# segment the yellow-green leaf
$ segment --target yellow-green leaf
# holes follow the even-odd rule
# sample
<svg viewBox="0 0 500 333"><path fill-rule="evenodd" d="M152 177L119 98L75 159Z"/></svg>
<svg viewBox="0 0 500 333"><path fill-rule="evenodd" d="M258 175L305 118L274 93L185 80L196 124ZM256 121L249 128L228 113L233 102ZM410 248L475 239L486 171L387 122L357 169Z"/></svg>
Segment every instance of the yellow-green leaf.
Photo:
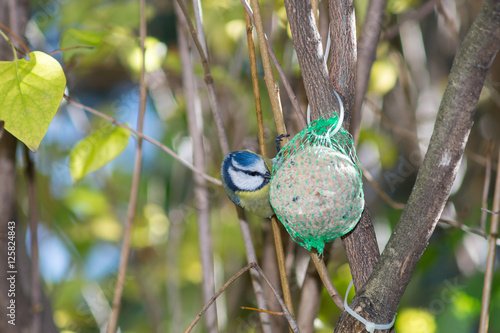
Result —
<svg viewBox="0 0 500 333"><path fill-rule="evenodd" d="M52 57L42 52L36 51L29 54L30 60L0 61L0 120L5 121L5 129L25 144L33 151L37 150L61 102L66 84L66 79L60 64Z"/></svg>
<svg viewBox="0 0 500 333"><path fill-rule="evenodd" d="M121 127L115 127L109 126L102 129L82 140L73 148L70 154L69 165L71 176L74 183L78 182L87 174L100 168L115 158L126 148L130 132Z"/></svg>
<svg viewBox="0 0 500 333"><path fill-rule="evenodd" d="M95 49L81 48L75 48L69 49L62 51L63 55L63 61L66 63L71 60L72 57L77 54L83 54L91 52L94 52L97 47L101 45L103 37L105 34L104 32L100 32L83 30L72 28L67 28L62 34L60 44L60 48L63 49L72 47L77 46L90 46Z"/></svg>
<svg viewBox="0 0 500 333"><path fill-rule="evenodd" d="M369 91L380 95L384 95L394 88L398 78L398 73L396 65L392 62L386 59L382 59L380 60L376 60L373 64L370 77L369 86Z"/></svg>

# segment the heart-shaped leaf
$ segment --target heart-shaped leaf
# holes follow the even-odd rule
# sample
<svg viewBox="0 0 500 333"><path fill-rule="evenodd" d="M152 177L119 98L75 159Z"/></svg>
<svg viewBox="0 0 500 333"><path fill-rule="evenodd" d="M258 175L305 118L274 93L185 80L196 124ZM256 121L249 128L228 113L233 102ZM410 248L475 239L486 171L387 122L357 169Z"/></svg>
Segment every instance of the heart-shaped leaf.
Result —
<svg viewBox="0 0 500 333"><path fill-rule="evenodd" d="M77 182L87 174L100 168L115 158L126 148L130 132L121 127L106 126L98 131L77 143L70 153L69 167L72 179L75 184Z"/></svg>
<svg viewBox="0 0 500 333"><path fill-rule="evenodd" d="M36 51L29 54L30 60L0 61L0 120L5 121L5 129L22 142L32 151L36 151L48 128L61 102L66 84L66 79L60 64L52 57L42 52Z"/></svg>

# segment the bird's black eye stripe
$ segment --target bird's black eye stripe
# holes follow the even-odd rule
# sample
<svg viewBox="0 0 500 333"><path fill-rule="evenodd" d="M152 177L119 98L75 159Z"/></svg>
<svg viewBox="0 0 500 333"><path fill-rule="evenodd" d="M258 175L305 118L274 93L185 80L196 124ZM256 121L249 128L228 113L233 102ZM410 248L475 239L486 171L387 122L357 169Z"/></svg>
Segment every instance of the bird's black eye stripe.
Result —
<svg viewBox="0 0 500 333"><path fill-rule="evenodd" d="M232 165L232 169L234 169L236 171L241 172L247 174L251 176L260 176L265 178L265 174L264 176L262 173L255 171L250 171L237 168L233 166Z"/></svg>
<svg viewBox="0 0 500 333"><path fill-rule="evenodd" d="M236 171L244 173L251 176L258 176L262 177L266 179L270 179L270 174L267 173L265 174L262 173L257 171L250 171L238 168L231 162L231 168Z"/></svg>

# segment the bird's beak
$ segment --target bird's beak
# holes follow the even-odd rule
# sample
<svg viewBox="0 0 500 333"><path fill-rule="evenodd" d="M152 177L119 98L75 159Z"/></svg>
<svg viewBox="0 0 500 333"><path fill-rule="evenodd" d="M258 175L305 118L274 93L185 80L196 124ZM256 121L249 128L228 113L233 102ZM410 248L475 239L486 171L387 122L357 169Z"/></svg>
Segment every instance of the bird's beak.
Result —
<svg viewBox="0 0 500 333"><path fill-rule="evenodd" d="M267 171L265 175L264 173L264 178L267 179L271 179L271 174L268 172Z"/></svg>

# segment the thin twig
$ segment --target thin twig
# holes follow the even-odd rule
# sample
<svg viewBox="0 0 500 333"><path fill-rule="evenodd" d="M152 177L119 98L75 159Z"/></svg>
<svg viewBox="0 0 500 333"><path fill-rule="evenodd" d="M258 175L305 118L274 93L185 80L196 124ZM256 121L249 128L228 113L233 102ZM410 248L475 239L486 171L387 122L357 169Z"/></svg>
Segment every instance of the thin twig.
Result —
<svg viewBox="0 0 500 333"><path fill-rule="evenodd" d="M279 270L280 274L280 278L282 287L283 295L285 302L291 313L293 317L295 317L294 313L292 300L289 283L288 276L286 270L285 257L283 247L283 243L281 235L280 224L276 215L273 215L271 218L273 237L275 245Z"/></svg>
<svg viewBox="0 0 500 333"><path fill-rule="evenodd" d="M77 46L73 46L64 48L60 48L53 51L48 54L48 55L52 55L57 53L73 49L81 48L88 49L92 49L95 47L91 46L81 45L75 45Z"/></svg>
<svg viewBox="0 0 500 333"><path fill-rule="evenodd" d="M500 94L493 85L491 81L491 79L487 79L486 83L485 81L485 86L488 90L490 97L491 100L498 106L500 106Z"/></svg>
<svg viewBox="0 0 500 333"><path fill-rule="evenodd" d="M257 33L265 75L265 82L270 99L274 118L278 134L287 134L282 112L278 89L275 80L268 50L266 46L266 39L258 0L251 0L254 16L254 23ZM278 261L278 265L284 298L287 306L294 317L294 313L288 278L286 271L285 258L279 223L277 218L274 214L271 218L272 229ZM262 155L266 155L265 144L260 142ZM288 142L285 137L284 143Z"/></svg>
<svg viewBox="0 0 500 333"><path fill-rule="evenodd" d="M487 199L489 191L490 186L491 170L491 152L493 144L491 140L486 156L486 161L485 178L483 187L482 200L482 206L481 219L480 224L481 230L485 231L486 229L487 205Z"/></svg>
<svg viewBox="0 0 500 333"><path fill-rule="evenodd" d="M288 322L290 330L295 333L300 333L299 329L292 313L283 300L276 289L271 283L260 267L256 263L252 268L258 271L262 278L263 278L270 288L278 301L282 309L283 309L284 315Z"/></svg>
<svg viewBox="0 0 500 333"><path fill-rule="evenodd" d="M358 140L360 123L362 115L361 114L364 97L367 90L372 66L376 56L376 52L378 43L382 29L383 21L387 0L370 0L362 31L359 39L357 51L358 53L356 76L357 74L354 108L351 114L352 119L350 131L354 138L355 146Z"/></svg>
<svg viewBox="0 0 500 333"><path fill-rule="evenodd" d="M315 20L316 26L319 32L319 0L311 0L311 7L313 15Z"/></svg>
<svg viewBox="0 0 500 333"><path fill-rule="evenodd" d="M300 333L296 323L287 307L277 291L270 282L261 269L255 262L251 262L230 278L215 294L210 300L202 309L195 318L186 330L185 333L188 333L192 330L199 320L207 310L224 291L236 280L247 271L250 269L256 270L269 286L276 297L282 308L285 316L288 321L291 328L292 328L293 332Z"/></svg>
<svg viewBox="0 0 500 333"><path fill-rule="evenodd" d="M261 279L259 275L253 271L250 272L252 284L254 291L258 307L263 310L259 316L261 321L262 329L263 333L271 333L272 329L270 325L270 319L268 315L263 311L268 309L266 298L264 294L264 290L261 283ZM252 241L250 227L247 221L244 213L242 208L236 207L244 246L247 258L247 262L257 262L257 257L254 246Z"/></svg>
<svg viewBox="0 0 500 333"><path fill-rule="evenodd" d="M315 332L314 322L318 316L320 308L323 288L323 284L320 277L317 272L317 270L314 266L314 262L310 258L308 253L307 258L297 259L298 260L308 262L306 268L305 276L302 282L299 279L298 283L301 285L300 300L298 307L297 322L300 328L305 332ZM326 252L323 261L328 262L328 258L326 258Z"/></svg>
<svg viewBox="0 0 500 333"><path fill-rule="evenodd" d="M113 299L112 309L107 328L107 333L115 333L118 325L118 319L121 303L121 299L125 283L125 279L128 261L130 254L130 240L132 232L133 223L135 216L135 210L137 202L139 185L142 163L142 138L138 137L136 144L136 148L133 175L128 208L121 252L120 263ZM146 0L140 0L140 44L142 59L142 65L140 77L139 110L137 124L137 131L142 134L146 105L146 100L145 65L145 49L146 27L146 19L145 14Z"/></svg>
<svg viewBox="0 0 500 333"><path fill-rule="evenodd" d="M284 316L284 312L278 312L266 310L254 308L252 307L248 307L242 306L241 309L255 311L261 313L265 313L280 316Z"/></svg>
<svg viewBox="0 0 500 333"><path fill-rule="evenodd" d="M272 66L268 50L266 46L266 38L264 30L262 17L260 11L259 0L250 0L253 11L254 23L257 34L265 77L265 82L269 96L278 134L287 134L286 128L284 123L283 116L279 94L276 93L277 89ZM284 143L289 142L285 137L283 140Z"/></svg>
<svg viewBox="0 0 500 333"><path fill-rule="evenodd" d="M436 7L438 13L444 18L445 24L451 36L454 43L454 46L456 47L460 44L460 39L458 29L458 25L456 21L447 11L441 0L437 0Z"/></svg>
<svg viewBox="0 0 500 333"><path fill-rule="evenodd" d="M0 27L5 30L7 31L7 33L14 37L19 44L25 49L26 53L25 53L21 50L17 50L21 53L25 55L26 55L32 52L31 51L25 43L14 33L7 27L3 24L0 21Z"/></svg>
<svg viewBox="0 0 500 333"><path fill-rule="evenodd" d="M481 230L469 227L468 226L461 223L453 220L445 219L441 218L438 222L440 223L449 225L457 228L463 231L468 233L477 235L487 240L488 238L488 234ZM496 243L498 244L496 245L500 245L500 239L497 239Z"/></svg>
<svg viewBox="0 0 500 333"><path fill-rule="evenodd" d="M489 311L491 299L492 285L494 272L494 268L496 256L496 244L499 228L499 221L500 215L496 213L500 210L500 163L498 163L495 190L493 202L493 209L490 227L490 233L488 237L488 252L483 287L479 328L479 333L487 333L489 321ZM498 155L500 160L500 147Z"/></svg>
<svg viewBox="0 0 500 333"><path fill-rule="evenodd" d="M392 207L396 209L404 209L405 205L405 204L400 203L396 202L389 197L380 187L376 182L370 172L362 166L362 171L365 178L382 198L385 201Z"/></svg>
<svg viewBox="0 0 500 333"><path fill-rule="evenodd" d="M193 14L197 30L197 31L196 35L200 42L200 44L203 50L207 61L207 65L209 65L208 52L203 21L203 15L202 11L201 2L198 0L192 0L193 6Z"/></svg>
<svg viewBox="0 0 500 333"><path fill-rule="evenodd" d="M201 115L198 91L191 52L189 46L188 33L182 11L178 5L174 4L177 17L177 30L178 44L182 69L182 81L184 93L186 100L186 109L188 129L193 142L193 158L194 166L201 171L205 171L206 166L203 137L203 123L201 118L197 114ZM213 256L212 235L210 225L210 208L208 199L207 186L205 180L198 175L194 176L195 185L194 190L196 215L198 235L199 253L202 270L202 295L203 303L209 302L215 290L215 285L213 261ZM215 333L218 331L217 324L217 308L214 306L207 310L205 317L205 331L209 333ZM199 30L201 23L201 14L198 12L198 18L197 25ZM198 4L194 1L193 7L198 9ZM204 41L203 35L199 37L200 41ZM202 44L206 51L206 45Z"/></svg>
<svg viewBox="0 0 500 333"><path fill-rule="evenodd" d="M467 158L475 162L480 165L485 166L486 166L487 161L485 156L479 154L473 151L469 148L466 148L465 151ZM497 167L497 162L496 162L492 160L491 163L491 168L493 168L493 169Z"/></svg>
<svg viewBox="0 0 500 333"><path fill-rule="evenodd" d="M194 166L188 163L181 158L173 151L169 148L158 141L149 137L138 131L131 128L125 124L118 121L114 118L107 115L97 110L82 104L73 100L69 96L63 95L67 102L79 107L93 114L109 121L117 126L121 127L129 131L134 134L139 138L141 138L149 142L158 147L164 151L179 162L188 168L192 171L200 175L205 179L218 186L223 186L220 180L212 177L195 168Z"/></svg>
<svg viewBox="0 0 500 333"><path fill-rule="evenodd" d="M222 115L215 91L214 82L206 54L202 45L198 37L197 32L191 20L186 7L182 0L176 0L183 14L194 42L199 54L204 74L204 78L209 94L209 100L217 131L223 155L228 154L230 150L226 135L222 118Z"/></svg>
<svg viewBox="0 0 500 333"><path fill-rule="evenodd" d="M185 331L185 333L189 333L194 327L203 315L210 307L223 292L235 281L242 275L257 264L252 262L248 264L230 278L215 294L205 305L202 309L194 319Z"/></svg>
<svg viewBox="0 0 500 333"><path fill-rule="evenodd" d="M341 311L344 311L344 302L340 294L339 294L330 277L324 261L322 257L321 258L317 252L310 252L311 257L319 275L328 293L334 302Z"/></svg>
<svg viewBox="0 0 500 333"><path fill-rule="evenodd" d="M258 129L258 135L261 154L266 156L265 149L266 149L262 110L259 85L257 69L257 65L254 40L253 35L253 27L247 12L245 12L247 42L248 46L252 80L252 84L254 96ZM250 230L247 222L244 218L244 213L242 209L237 207L240 225L247 255L248 262L257 262L255 251L251 238ZM263 310L267 310L267 304L260 281L258 274L251 274L252 282L256 297L258 306ZM260 312L260 316L263 332L270 333L272 329L269 322L270 318L265 312Z"/></svg>
<svg viewBox="0 0 500 333"><path fill-rule="evenodd" d="M379 106L369 97L365 97L365 102L372 107L372 111L380 118L380 122L386 126L396 134L403 136L410 139L414 141L419 141L422 143L429 143L427 142L423 142L424 140L418 138L415 132L407 129L396 124L392 123L388 116L384 114Z"/></svg>
<svg viewBox="0 0 500 333"><path fill-rule="evenodd" d="M32 331L36 333L40 333L42 325L42 310L39 265L38 228L38 206L35 187L35 179L34 162L30 156L29 149L25 146L23 146L26 168L26 174L28 186L29 214L30 242L31 257L32 283L31 297L33 316Z"/></svg>
<svg viewBox="0 0 500 333"><path fill-rule="evenodd" d="M253 34L253 28L251 20L248 13L245 11L246 29L247 41L249 53L249 58L251 70L252 83L255 105L257 125L258 125L258 137L260 148L260 152L263 156L267 156L265 140L265 133L263 117L261 102L257 64Z"/></svg>
<svg viewBox="0 0 500 333"><path fill-rule="evenodd" d="M393 26L386 29L383 35L382 39L389 40L395 37L399 34L399 30L401 26L404 22L411 21L419 21L421 20L434 11L435 6L438 0L430 0L424 4L418 9L409 13L402 14L402 17L398 21L398 23Z"/></svg>
<svg viewBox="0 0 500 333"><path fill-rule="evenodd" d="M302 110L298 102L298 100L288 80L284 71L279 62L270 42L264 33L264 37L266 42L266 46L270 56L283 84L300 123L303 128L306 127L306 119ZM240 0L246 12L249 16L254 26L255 26L255 20L253 12L246 0Z"/></svg>
<svg viewBox="0 0 500 333"><path fill-rule="evenodd" d="M483 208L482 207L482 211L484 211L491 214L498 215L500 214L500 211L494 211Z"/></svg>
<svg viewBox="0 0 500 333"><path fill-rule="evenodd" d="M279 223L275 215L271 219L273 237L275 245L280 276L285 302L294 317L294 314L288 278L286 271L285 258ZM250 46L250 40L248 41L250 58L252 66L252 80L254 92L254 96L256 105L256 113L259 136L260 151L263 156L267 156L267 151L265 142L263 117L260 102L260 94L258 84L258 80L255 55L255 49ZM271 99L276 96L269 91ZM268 81L266 78L266 85ZM253 57L252 54L252 48L253 50ZM253 37L252 39L252 45L253 43ZM248 13L246 15L248 18ZM262 57L263 55L261 51Z"/></svg>

